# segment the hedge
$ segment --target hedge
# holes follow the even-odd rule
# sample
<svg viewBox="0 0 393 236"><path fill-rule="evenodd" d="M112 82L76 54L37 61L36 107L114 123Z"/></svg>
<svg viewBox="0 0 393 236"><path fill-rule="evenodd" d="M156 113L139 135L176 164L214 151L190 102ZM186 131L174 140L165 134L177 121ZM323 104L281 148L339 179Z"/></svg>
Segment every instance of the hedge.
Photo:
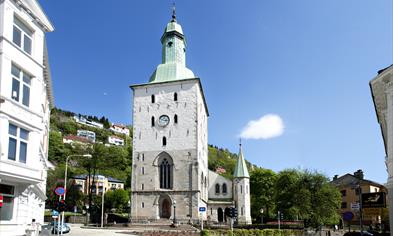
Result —
<svg viewBox="0 0 393 236"><path fill-rule="evenodd" d="M265 229L261 230L257 229L234 229L233 233L232 235L232 231L228 230L205 230L201 232L201 236L302 236L304 231L300 230L291 230L285 229L281 230L275 229Z"/></svg>

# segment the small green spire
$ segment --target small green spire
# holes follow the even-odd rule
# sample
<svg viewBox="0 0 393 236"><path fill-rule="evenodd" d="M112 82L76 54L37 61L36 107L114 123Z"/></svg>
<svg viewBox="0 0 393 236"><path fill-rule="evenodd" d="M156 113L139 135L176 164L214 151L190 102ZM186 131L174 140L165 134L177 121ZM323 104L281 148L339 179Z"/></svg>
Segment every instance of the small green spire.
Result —
<svg viewBox="0 0 393 236"><path fill-rule="evenodd" d="M241 140L240 139L239 150L238 158L234 173L234 177L237 178L245 177L248 178L250 177L249 174L244 157L243 156Z"/></svg>

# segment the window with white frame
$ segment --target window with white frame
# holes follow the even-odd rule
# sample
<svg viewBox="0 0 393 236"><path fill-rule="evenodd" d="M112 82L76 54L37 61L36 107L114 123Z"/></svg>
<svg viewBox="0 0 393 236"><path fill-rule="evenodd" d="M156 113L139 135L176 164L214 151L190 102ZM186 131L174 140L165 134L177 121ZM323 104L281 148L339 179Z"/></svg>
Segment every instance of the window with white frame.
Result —
<svg viewBox="0 0 393 236"><path fill-rule="evenodd" d="M2 184L0 184L0 193L3 197L3 205L0 211L0 220L4 221L8 221L12 220L13 216L14 196L14 186Z"/></svg>
<svg viewBox="0 0 393 236"><path fill-rule="evenodd" d="M30 91L31 81L32 77L22 70L13 64L11 68L12 80L12 87L11 98L16 101L21 102L24 106L29 106L30 98Z"/></svg>
<svg viewBox="0 0 393 236"><path fill-rule="evenodd" d="M9 137L8 154L8 158L9 160L18 161L22 163L26 163L27 155L28 137L29 139L29 131L12 124L9 124Z"/></svg>
<svg viewBox="0 0 393 236"><path fill-rule="evenodd" d="M29 54L33 53L32 52L32 43L33 31L26 26L22 21L15 17L14 16L13 35L13 42L25 52Z"/></svg>

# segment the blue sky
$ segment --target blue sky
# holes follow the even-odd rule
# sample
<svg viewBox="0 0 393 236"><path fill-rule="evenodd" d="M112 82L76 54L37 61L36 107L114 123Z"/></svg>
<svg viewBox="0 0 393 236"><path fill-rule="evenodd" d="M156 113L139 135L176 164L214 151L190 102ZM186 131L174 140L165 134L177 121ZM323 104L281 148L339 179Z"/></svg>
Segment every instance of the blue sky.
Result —
<svg viewBox="0 0 393 236"><path fill-rule="evenodd" d="M246 159L260 166L278 171L287 168L304 168L321 171L330 177L363 169L366 178L385 183L387 177L384 161L384 148L372 101L368 83L376 74L378 70L392 64L393 5L391 0L346 0L317 1L313 0L237 1L221 0L215 1L202 0L198 1L176 1L177 17L187 38L187 65L202 81L210 113L209 124L209 143L237 152L239 136L249 123L269 114L281 121L282 126L276 122L259 124L273 135L243 135L244 153ZM145 83L161 60L161 45L159 40L166 24L170 19L172 1L140 1L118 0L114 1L72 0L63 1L41 0L41 5L56 28L47 38L56 106L71 111L107 117L114 122L130 124L132 103L129 85Z"/></svg>

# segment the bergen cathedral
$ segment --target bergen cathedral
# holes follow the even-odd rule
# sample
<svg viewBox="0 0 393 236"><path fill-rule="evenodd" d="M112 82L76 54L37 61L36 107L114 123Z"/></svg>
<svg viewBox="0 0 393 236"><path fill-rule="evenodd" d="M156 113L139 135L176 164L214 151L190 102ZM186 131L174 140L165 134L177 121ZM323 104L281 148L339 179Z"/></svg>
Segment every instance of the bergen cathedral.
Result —
<svg viewBox="0 0 393 236"><path fill-rule="evenodd" d="M131 187L132 191L131 210L131 222L150 222L162 219L174 219L175 214L177 222L198 222L200 218L199 207L206 207L206 214L202 215L203 219L212 222L229 222L225 213L229 211L229 207L236 207L238 211L237 223L242 224L251 224L250 207L249 173L240 146L240 150L233 181L225 178L208 169L208 132L207 119L209 114L200 79L196 77L191 70L186 67L186 41L181 27L176 20L175 12L173 12L172 19L167 25L161 38L162 48L162 61L150 78L149 83L131 86L133 93L133 159Z"/></svg>

